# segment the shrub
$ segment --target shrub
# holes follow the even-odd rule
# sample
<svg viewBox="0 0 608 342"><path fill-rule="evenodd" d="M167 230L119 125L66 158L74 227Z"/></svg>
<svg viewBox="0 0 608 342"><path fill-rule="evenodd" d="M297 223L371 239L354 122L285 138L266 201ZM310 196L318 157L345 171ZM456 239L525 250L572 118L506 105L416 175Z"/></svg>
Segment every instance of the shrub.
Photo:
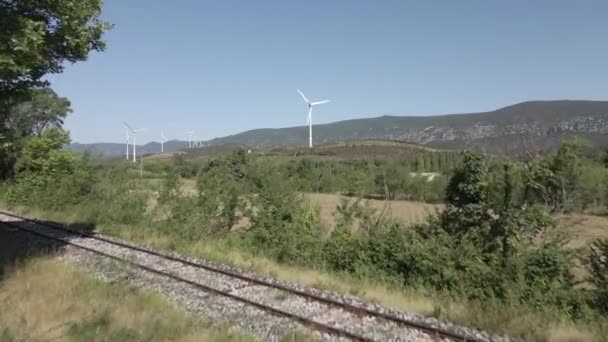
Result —
<svg viewBox="0 0 608 342"><path fill-rule="evenodd" d="M591 246L585 260L586 269L587 269L590 275L588 280L595 286L594 293L594 303L600 313L608 317L608 240L597 240Z"/></svg>

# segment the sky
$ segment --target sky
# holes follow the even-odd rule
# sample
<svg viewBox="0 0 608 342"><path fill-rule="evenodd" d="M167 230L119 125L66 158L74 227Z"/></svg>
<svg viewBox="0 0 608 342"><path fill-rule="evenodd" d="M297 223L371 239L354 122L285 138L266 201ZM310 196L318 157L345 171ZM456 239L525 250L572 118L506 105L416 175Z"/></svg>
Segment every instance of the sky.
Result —
<svg viewBox="0 0 608 342"><path fill-rule="evenodd" d="M331 103L315 107L313 124L384 115L429 115L486 111L529 100L578 99L607 100L608 44L607 1L517 0L407 1L317 0L295 1L263 0L105 0L102 17L116 26L105 35L107 51L92 53L86 62L66 66L64 73L48 77L57 93L70 99L74 111L65 122L74 142L125 142L124 120L137 128L147 128L137 136L138 143L160 140L161 129L169 139L186 139L185 131L191 129L204 140L258 128L306 125L307 107L296 91L300 89L312 100L331 99Z"/></svg>

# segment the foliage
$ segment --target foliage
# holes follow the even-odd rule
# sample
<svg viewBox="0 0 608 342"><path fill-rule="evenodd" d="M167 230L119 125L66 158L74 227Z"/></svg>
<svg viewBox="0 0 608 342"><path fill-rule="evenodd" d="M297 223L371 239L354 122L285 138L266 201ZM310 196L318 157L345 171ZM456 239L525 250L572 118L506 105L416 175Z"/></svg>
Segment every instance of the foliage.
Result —
<svg viewBox="0 0 608 342"><path fill-rule="evenodd" d="M251 206L253 210L248 210L248 218L252 226L244 237L249 240L248 244L253 250L268 256L274 257L283 262L306 265L313 265L317 261L320 250L319 242L321 235L320 223L318 211L301 206L299 195L293 191L288 179L281 175L280 171L270 165L262 163L256 163L251 166L248 178L250 182L252 191L256 195L251 197Z"/></svg>
<svg viewBox="0 0 608 342"><path fill-rule="evenodd" d="M588 280L595 286L594 297L595 304L601 313L608 317L608 240L598 240L593 243L585 260L587 269L590 275Z"/></svg>
<svg viewBox="0 0 608 342"><path fill-rule="evenodd" d="M16 186L9 189L8 200L14 203L28 204L32 201L41 201L46 198L49 204L55 202L47 196L58 195L56 191L48 191L50 186L64 185L57 190L76 195L87 191L89 175L81 166L79 160L70 152L61 150L63 146L69 142L69 134L57 128L50 128L43 132L41 136L36 138L31 138L24 144L23 151L15 166L16 180ZM74 197L67 196L67 200L73 203ZM72 182L68 187L68 179Z"/></svg>
<svg viewBox="0 0 608 342"><path fill-rule="evenodd" d="M63 146L70 142L68 133L56 128L45 131L43 135L38 138L32 138L25 143L22 154L15 167L17 176L25 174L32 174L40 177L44 177L52 174L61 173L68 174L74 171L74 158L72 154L66 151L62 151Z"/></svg>
<svg viewBox="0 0 608 342"><path fill-rule="evenodd" d="M287 170L287 176L291 179L297 190L304 192L325 192L329 193L340 192L351 196L368 197L374 197L398 199L418 200L432 202L438 202L442 201L447 176L441 175L428 182L425 177L417 176L411 174L412 167L410 161L385 161L377 160L373 161L351 160L338 161L334 160L320 160L304 157L296 159L289 159L288 161L272 160L267 161ZM444 154L452 156L456 154Z"/></svg>
<svg viewBox="0 0 608 342"><path fill-rule="evenodd" d="M70 101L66 98L60 97L50 88L35 88L32 91L30 100L19 104L13 108L5 124L6 128L12 132L12 136L16 138L21 138L31 136L40 136L44 130L50 127L61 127L66 116L72 112Z"/></svg>
<svg viewBox="0 0 608 342"><path fill-rule="evenodd" d="M463 298L474 303L521 307L572 320L587 320L602 312L605 298L601 291L588 291L576 287L571 273L574 255L559 242L549 238L540 239L553 225L548 210L553 207L524 199L528 168L520 163L494 160L468 151L461 156L461 164L451 172L452 177L435 191L445 191L446 210L438 217L431 217L425 224L409 227L385 217L383 210L375 210L358 199L345 200L337 207L336 228L329 232L322 228L319 210L302 203L302 189L327 189L335 186L346 187L349 173L366 179L356 191L374 185L369 191L392 199L402 190L433 184L411 176L407 164L396 162L364 161L321 161L308 158L280 160L251 156L239 150L231 154L212 158L199 165L184 157L176 157L170 167L154 169L162 184L134 178L127 172L130 164L118 164L93 170L82 161L66 179L73 183L80 169L90 172L92 186L78 195L68 195L55 190L55 183L49 184L46 191L79 199L79 203L68 205L86 210L96 223L112 223L108 229L121 229L123 224L139 224L137 234L157 236L170 247L196 248L202 240L224 249L235 249L290 265L324 270L407 289L420 289L448 297ZM566 162L554 163L555 154L538 163L553 176L572 166L572 156L564 152L559 157ZM197 174L195 191L184 189L179 175ZM582 171L593 164L577 156ZM582 176L573 189L582 189L585 182ZM542 178L537 178L543 189L547 189L548 181ZM43 169L38 163L26 162L29 168ZM596 274L605 274L601 266Z"/></svg>
<svg viewBox="0 0 608 342"><path fill-rule="evenodd" d="M174 167L179 176L184 177L194 177L196 174L196 166L192 162L188 161L184 155L180 153L175 153L173 159Z"/></svg>
<svg viewBox="0 0 608 342"><path fill-rule="evenodd" d="M13 108L5 117L0 127L0 180L7 179L14 175L14 165L21 152L22 147L27 138L33 135L40 136L45 129L51 127L60 128L64 118L71 111L68 99L58 97L51 89L45 88L33 90L30 100L22 103ZM2 135L1 129L7 131Z"/></svg>
<svg viewBox="0 0 608 342"><path fill-rule="evenodd" d="M528 203L542 203L554 212L567 212L575 210L585 206L585 200L581 190L581 174L583 170L581 167L580 152L583 145L580 140L572 139L564 142L559 148L556 154L538 162L529 163L526 175L526 187L524 200Z"/></svg>
<svg viewBox="0 0 608 342"><path fill-rule="evenodd" d="M487 185L487 168L481 155L469 152L466 152L463 159L462 166L455 171L453 176L450 181L446 190L446 198L447 206L445 210L442 214L442 226L449 233L453 235L461 235L472 233L480 237L483 242L488 240L487 234L493 222L487 203L486 191Z"/></svg>
<svg viewBox="0 0 608 342"><path fill-rule="evenodd" d="M109 24L100 20L101 0L60 0L46 1L4 0L0 3L0 180L5 180L13 176L13 165L19 157L22 140L33 134L40 135L45 128L52 126L60 127L63 117L70 111L68 101L47 88L49 82L42 78L49 74L56 74L62 72L66 62L74 63L85 60L91 51L101 51L106 47L101 38L104 31L110 28Z"/></svg>
<svg viewBox="0 0 608 342"><path fill-rule="evenodd" d="M101 39L103 32L110 28L109 24L100 20L101 0L66 0L44 1L5 0L0 3L0 47L0 98L4 99L12 95L17 91L47 84L41 79L45 75L51 73L60 73L63 69L65 62L85 61L90 51L101 51L105 48L105 44Z"/></svg>

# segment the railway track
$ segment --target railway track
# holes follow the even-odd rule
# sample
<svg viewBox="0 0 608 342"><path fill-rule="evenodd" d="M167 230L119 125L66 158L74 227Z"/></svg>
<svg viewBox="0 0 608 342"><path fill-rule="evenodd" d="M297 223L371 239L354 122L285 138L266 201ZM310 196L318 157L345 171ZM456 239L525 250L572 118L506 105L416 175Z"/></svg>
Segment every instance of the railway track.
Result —
<svg viewBox="0 0 608 342"><path fill-rule="evenodd" d="M178 263L186 266L220 275L236 281L284 292L286 294L303 298L307 301L348 312L358 317L374 319L389 322L403 328L412 329L426 334L430 339L439 340L464 341L488 341L471 336L403 318L386 312L382 312L344 302L262 279L253 277L234 271L204 264L166 253L108 238L95 233L75 230L58 223L47 222L20 216L0 210L0 214L13 220L9 221L4 219L0 222L8 227L40 237L76 247L86 251L142 270L163 277L187 284L199 290L210 294L227 298L258 309L275 316L289 319L315 331L355 341L372 341L377 340L359 332L355 332L345 327L320 322L308 317L280 308L232 293L233 291L215 287L183 277L165 269L150 266L126 257L109 252L100 248L94 248L71 240L75 237L95 240L97 244L105 244L128 250L134 253L143 253L169 262Z"/></svg>

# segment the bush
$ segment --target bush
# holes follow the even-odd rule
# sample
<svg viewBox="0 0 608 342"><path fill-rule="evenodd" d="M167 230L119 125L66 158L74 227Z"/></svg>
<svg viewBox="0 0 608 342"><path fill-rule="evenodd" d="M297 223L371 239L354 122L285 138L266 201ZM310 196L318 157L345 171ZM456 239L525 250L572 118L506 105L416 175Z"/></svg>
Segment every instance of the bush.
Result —
<svg viewBox="0 0 608 342"><path fill-rule="evenodd" d="M593 243L585 259L586 263L585 264L590 275L589 280L595 287L593 292L594 298L594 303L597 308L604 316L608 317L608 240L598 240Z"/></svg>
<svg viewBox="0 0 608 342"><path fill-rule="evenodd" d="M61 149L69 140L69 134L57 128L51 128L44 131L39 137L31 138L25 142L21 155L17 161L15 167L15 180L7 190L6 200L12 204L34 206L46 209L57 210L64 209L77 204L91 193L93 181L91 172L86 163L88 158L86 155L79 159L75 154Z"/></svg>

